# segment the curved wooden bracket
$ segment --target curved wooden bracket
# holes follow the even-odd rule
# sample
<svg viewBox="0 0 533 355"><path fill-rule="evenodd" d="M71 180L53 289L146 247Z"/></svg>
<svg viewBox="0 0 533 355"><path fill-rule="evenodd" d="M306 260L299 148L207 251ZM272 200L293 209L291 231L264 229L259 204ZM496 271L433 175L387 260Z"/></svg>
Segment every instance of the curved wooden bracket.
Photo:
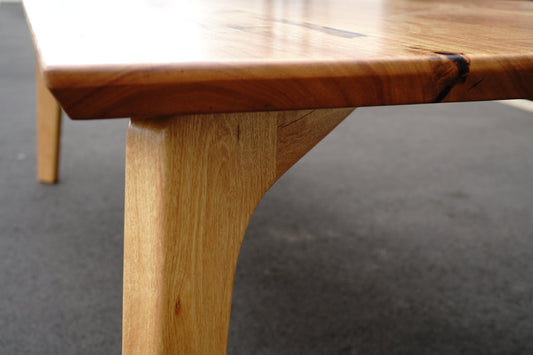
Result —
<svg viewBox="0 0 533 355"><path fill-rule="evenodd" d="M159 119L132 119L128 132L126 159L126 197L125 210L123 354L222 354L226 352L234 274L241 243L251 216L261 197L281 175L349 114L354 109L328 109L322 110L197 115Z"/></svg>

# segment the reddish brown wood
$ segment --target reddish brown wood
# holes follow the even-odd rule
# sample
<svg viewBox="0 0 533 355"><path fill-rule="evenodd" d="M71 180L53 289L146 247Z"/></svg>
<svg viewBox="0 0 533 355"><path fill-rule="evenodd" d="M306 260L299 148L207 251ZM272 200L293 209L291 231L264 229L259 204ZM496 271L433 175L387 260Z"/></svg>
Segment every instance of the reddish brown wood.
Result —
<svg viewBox="0 0 533 355"><path fill-rule="evenodd" d="M481 0L466 1L458 0L423 1L413 0L379 1L375 0L281 1L250 0L177 2L171 1L90 1L24 0L25 6L39 52L46 83L71 118L96 118L134 116L158 116L172 114L299 109L533 97L533 2Z"/></svg>

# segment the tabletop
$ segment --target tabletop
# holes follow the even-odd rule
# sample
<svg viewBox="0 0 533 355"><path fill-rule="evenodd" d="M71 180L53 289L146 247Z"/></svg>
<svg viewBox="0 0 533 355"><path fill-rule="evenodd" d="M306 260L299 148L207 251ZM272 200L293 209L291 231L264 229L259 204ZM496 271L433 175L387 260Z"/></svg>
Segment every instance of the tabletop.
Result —
<svg viewBox="0 0 533 355"><path fill-rule="evenodd" d="M533 2L524 1L460 0L204 0L189 1L181 0L23 0L37 52L38 66L46 83L67 113L74 119L159 116L175 114L278 110L420 103L533 97Z"/></svg>

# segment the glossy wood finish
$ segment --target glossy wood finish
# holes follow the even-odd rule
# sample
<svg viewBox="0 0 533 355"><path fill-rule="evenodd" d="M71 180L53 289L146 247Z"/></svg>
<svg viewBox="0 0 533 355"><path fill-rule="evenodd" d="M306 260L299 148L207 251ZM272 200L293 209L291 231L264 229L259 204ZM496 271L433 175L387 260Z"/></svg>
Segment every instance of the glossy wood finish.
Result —
<svg viewBox="0 0 533 355"><path fill-rule="evenodd" d="M338 107L533 97L533 2L480 0L465 1L457 0L422 1L416 0L238 0L225 1L211 0L186 1L106 0L85 1L81 0L24 0L25 6L41 61L46 83L72 118L93 118L135 116L155 116L184 113L254 111L330 107Z"/></svg>
<svg viewBox="0 0 533 355"><path fill-rule="evenodd" d="M198 115L149 120L133 119L128 131L126 161L126 200L125 209L123 354L222 354L226 352L234 274L240 246L250 218L259 200L285 169L292 165L313 146L303 139L305 135L312 135L315 143L351 112L351 109L300 111L211 115ZM337 122L330 125L314 125L315 120Z"/></svg>
<svg viewBox="0 0 533 355"><path fill-rule="evenodd" d="M58 181L59 167L59 156L61 128L61 109L56 101L43 82L41 73L37 64L36 73L36 111L37 121L37 176L39 181L45 183L54 183Z"/></svg>

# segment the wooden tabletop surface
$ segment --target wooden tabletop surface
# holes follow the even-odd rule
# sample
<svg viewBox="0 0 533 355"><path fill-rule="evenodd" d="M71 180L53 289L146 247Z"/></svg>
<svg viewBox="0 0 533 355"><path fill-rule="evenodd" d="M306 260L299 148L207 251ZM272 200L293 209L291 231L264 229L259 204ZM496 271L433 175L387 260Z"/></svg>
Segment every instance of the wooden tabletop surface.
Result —
<svg viewBox="0 0 533 355"><path fill-rule="evenodd" d="M533 97L533 1L450 0L206 0L23 0L37 49L38 61L46 83L71 118L99 118L153 116L187 113L227 112L359 106Z"/></svg>

